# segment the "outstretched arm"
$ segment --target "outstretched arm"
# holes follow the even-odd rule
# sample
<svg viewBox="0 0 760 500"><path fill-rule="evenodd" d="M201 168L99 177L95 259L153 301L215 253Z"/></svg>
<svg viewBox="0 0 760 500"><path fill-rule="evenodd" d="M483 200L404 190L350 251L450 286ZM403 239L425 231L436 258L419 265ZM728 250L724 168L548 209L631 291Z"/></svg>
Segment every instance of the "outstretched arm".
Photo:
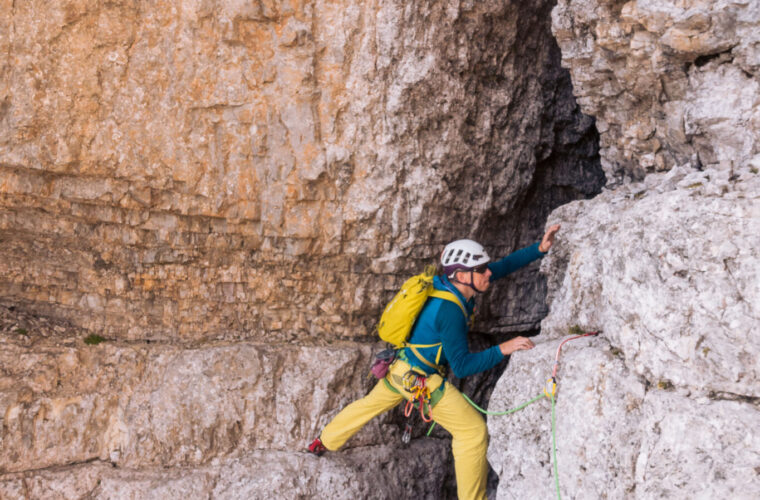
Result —
<svg viewBox="0 0 760 500"><path fill-rule="evenodd" d="M492 282L502 278L538 259L544 256L549 250L553 244L555 235L560 228L560 225L553 225L547 231L540 242L518 250L507 256L497 261L490 263L488 266L492 273L490 280Z"/></svg>
<svg viewBox="0 0 760 500"><path fill-rule="evenodd" d="M466 320L457 306L450 302L443 303L436 316L435 324L440 334L444 354L455 376L461 378L487 370L499 363L504 357L499 346L493 346L483 351L473 353L469 351L467 336L468 329Z"/></svg>

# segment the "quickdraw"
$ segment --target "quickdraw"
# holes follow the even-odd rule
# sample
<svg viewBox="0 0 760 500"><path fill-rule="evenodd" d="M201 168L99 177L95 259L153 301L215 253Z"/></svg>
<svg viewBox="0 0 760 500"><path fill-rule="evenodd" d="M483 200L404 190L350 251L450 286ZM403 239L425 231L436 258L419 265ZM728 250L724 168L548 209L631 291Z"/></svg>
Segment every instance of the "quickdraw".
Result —
<svg viewBox="0 0 760 500"><path fill-rule="evenodd" d="M418 405L421 418L424 422L428 423L433 421L432 412L432 408L430 404L430 391L426 384L427 377L417 372L410 370L403 375L402 380L402 386L408 392L412 393L412 397L407 402L404 410L404 414L408 419L411 415L415 405ZM427 416L425 412L426 405L428 410Z"/></svg>

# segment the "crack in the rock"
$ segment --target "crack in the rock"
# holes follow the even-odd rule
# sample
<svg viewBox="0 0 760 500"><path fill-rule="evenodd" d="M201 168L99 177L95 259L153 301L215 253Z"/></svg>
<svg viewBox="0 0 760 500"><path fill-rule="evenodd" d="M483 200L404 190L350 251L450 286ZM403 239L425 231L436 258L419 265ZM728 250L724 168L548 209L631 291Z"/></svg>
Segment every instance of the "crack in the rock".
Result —
<svg viewBox="0 0 760 500"><path fill-rule="evenodd" d="M111 462L104 461L97 457L79 461L70 462L63 464L56 464L38 468L28 469L20 471L7 471L0 469L0 479L8 478L10 476L18 476L23 479L25 476L37 474L43 472L60 472L79 467L95 463L109 464L112 465Z"/></svg>
<svg viewBox="0 0 760 500"><path fill-rule="evenodd" d="M707 393L708 399L715 401L730 401L746 403L760 408L760 396L751 396L724 391L711 391Z"/></svg>

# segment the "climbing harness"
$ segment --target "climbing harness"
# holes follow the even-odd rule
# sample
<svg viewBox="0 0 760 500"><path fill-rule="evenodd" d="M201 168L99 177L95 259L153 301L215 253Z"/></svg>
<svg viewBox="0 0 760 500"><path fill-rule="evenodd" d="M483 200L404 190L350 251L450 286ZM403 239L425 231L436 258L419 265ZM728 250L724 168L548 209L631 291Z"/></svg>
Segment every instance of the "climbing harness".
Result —
<svg viewBox="0 0 760 500"><path fill-rule="evenodd" d="M514 408L506 411L487 411L475 404L466 394L461 393L470 405L483 414L491 416L496 416L507 415L518 411L545 397L550 399L551 403L552 450L553 462L553 472L557 494L557 498L561 500L558 473L557 451L556 438L556 417L555 413L557 386L557 375L561 350L563 345L569 341L580 338L590 336L596 336L602 332L596 331L570 337L561 342L557 350L551 377L549 378L542 392L532 399ZM435 426L435 422L433 422L426 435L429 436Z"/></svg>

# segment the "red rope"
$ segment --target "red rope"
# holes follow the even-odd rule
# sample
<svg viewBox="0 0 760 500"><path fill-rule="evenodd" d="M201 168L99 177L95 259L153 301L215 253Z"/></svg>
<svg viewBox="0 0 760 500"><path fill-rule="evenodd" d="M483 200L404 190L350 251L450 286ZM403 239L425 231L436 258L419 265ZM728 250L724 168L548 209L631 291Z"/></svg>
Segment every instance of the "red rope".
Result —
<svg viewBox="0 0 760 500"><path fill-rule="evenodd" d="M552 379L556 380L556 376L559 364L560 351L563 345L568 341L588 336L598 335L601 332L595 331L597 332L591 332L581 335L574 336L566 339L558 346L557 352L555 357L555 361L552 374Z"/></svg>

